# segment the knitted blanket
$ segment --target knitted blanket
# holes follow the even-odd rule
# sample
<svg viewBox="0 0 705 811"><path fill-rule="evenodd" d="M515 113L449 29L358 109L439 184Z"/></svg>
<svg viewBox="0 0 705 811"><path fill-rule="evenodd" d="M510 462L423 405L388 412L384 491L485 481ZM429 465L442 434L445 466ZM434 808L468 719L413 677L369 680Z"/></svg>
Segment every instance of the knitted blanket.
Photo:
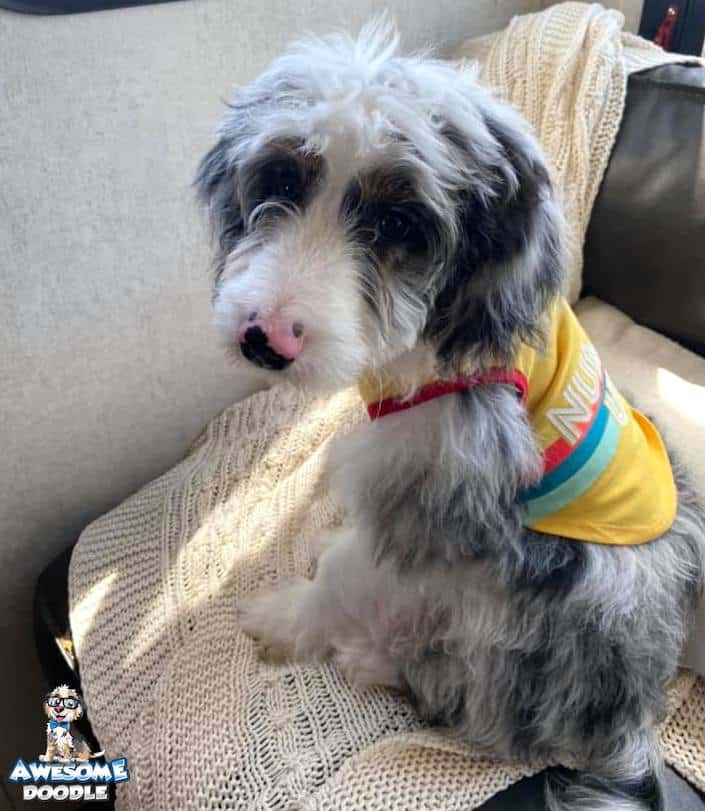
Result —
<svg viewBox="0 0 705 811"><path fill-rule="evenodd" d="M237 598L281 578L311 571L313 538L342 517L329 496L322 471L332 436L348 431L366 416L355 392L348 390L326 400L315 400L287 386L277 386L228 409L208 426L185 460L85 530L73 554L69 583L71 624L92 724L109 757L128 756L132 779L118 788L119 809L405 809L472 809L515 780L545 765L491 762L441 730L425 728L403 697L382 689L355 690L332 666L269 666L259 661L252 643L239 630L234 608ZM671 58L620 34L621 16L592 6L570 3L518 19L488 43L482 77L524 111L544 142L554 176L563 194L571 230L571 292L579 287L579 250L590 209L619 123L632 51L642 63L656 63ZM684 671L672 689L670 718L660 730L666 756L680 771L705 789L705 684Z"/></svg>

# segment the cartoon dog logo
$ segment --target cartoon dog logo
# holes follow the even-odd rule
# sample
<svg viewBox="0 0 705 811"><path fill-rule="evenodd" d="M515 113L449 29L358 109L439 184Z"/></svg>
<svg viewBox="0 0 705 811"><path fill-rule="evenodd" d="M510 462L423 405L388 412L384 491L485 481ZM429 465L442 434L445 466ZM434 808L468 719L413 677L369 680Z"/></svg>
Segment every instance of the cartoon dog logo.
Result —
<svg viewBox="0 0 705 811"><path fill-rule="evenodd" d="M87 742L71 724L82 717L84 713L84 702L79 693L66 685L60 685L46 696L43 706L44 711L49 719L46 729L47 737L47 746L45 754L38 756L40 760L46 762L60 762L65 763L77 760L84 761L102 756L103 752L92 753Z"/></svg>

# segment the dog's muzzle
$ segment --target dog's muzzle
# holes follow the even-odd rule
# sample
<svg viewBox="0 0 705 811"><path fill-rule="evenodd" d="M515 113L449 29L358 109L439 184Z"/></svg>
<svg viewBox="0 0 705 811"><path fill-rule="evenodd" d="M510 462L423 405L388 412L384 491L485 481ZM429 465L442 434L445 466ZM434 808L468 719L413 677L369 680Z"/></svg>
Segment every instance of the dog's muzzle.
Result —
<svg viewBox="0 0 705 811"><path fill-rule="evenodd" d="M260 315L254 310L239 327L238 334L241 351L245 358L259 367L275 370L282 370L291 364L302 352L304 340L304 325L298 321L291 321L277 314Z"/></svg>
<svg viewBox="0 0 705 811"><path fill-rule="evenodd" d="M293 358L288 358L278 353L270 346L267 335L260 326L250 326L244 333L240 345L241 352L247 360L260 367L275 370L282 370L291 364Z"/></svg>

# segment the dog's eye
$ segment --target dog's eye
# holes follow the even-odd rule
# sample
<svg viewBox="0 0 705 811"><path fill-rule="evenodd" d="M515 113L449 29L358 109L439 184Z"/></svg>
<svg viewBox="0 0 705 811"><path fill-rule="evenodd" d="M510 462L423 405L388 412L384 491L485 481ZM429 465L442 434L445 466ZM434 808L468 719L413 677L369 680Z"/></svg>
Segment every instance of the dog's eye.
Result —
<svg viewBox="0 0 705 811"><path fill-rule="evenodd" d="M408 235L411 228L411 223L407 215L402 212L391 210L383 213L378 222L378 233L381 238L387 242L396 243L403 241Z"/></svg>
<svg viewBox="0 0 705 811"><path fill-rule="evenodd" d="M299 171L297 167L289 163L282 163L271 166L265 185L265 198L270 199L275 198L296 203L301 201L303 189L303 182Z"/></svg>

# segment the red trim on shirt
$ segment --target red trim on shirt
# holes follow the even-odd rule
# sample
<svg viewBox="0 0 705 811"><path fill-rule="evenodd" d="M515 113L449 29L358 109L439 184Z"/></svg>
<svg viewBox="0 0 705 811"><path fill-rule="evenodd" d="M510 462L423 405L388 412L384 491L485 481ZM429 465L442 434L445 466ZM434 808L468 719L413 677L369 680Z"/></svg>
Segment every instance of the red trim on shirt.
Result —
<svg viewBox="0 0 705 811"><path fill-rule="evenodd" d="M522 372L517 369L508 369L500 367L492 367L484 371L450 380L441 380L432 382L421 387L408 399L393 397L368 404L367 409L370 419L374 420L392 413L403 411L436 398L488 384L506 384L515 386L522 402L526 400L528 392L528 382Z"/></svg>

